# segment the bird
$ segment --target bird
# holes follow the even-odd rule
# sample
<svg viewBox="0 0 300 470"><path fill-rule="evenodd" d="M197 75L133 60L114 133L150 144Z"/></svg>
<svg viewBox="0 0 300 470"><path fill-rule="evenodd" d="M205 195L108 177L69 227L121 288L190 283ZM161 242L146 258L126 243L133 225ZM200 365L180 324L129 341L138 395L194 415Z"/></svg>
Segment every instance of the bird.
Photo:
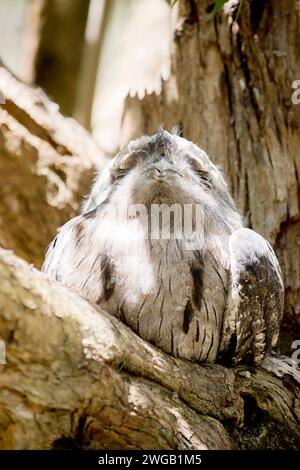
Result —
<svg viewBox="0 0 300 470"><path fill-rule="evenodd" d="M85 198L80 214L62 226L48 248L42 270L50 277L78 293L98 309L103 309L120 320L142 338L171 356L199 363L215 363L235 365L241 363L259 365L277 344L283 312L284 288L279 263L269 242L256 232L246 227L231 196L222 172L197 145L181 136L178 131L160 130L155 134L142 136L132 141L112 159L94 181L90 194Z"/></svg>

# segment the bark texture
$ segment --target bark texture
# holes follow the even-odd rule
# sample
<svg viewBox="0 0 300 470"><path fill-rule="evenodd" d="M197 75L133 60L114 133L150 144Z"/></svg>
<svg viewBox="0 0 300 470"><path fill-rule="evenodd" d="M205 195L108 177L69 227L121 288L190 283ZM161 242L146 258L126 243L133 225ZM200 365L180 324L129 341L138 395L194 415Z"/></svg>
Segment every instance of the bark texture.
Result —
<svg viewBox="0 0 300 470"><path fill-rule="evenodd" d="M300 12L297 0L249 0L244 1L238 21L239 26L232 26L232 18L221 12L212 18L209 14L213 6L210 0L181 0L179 4L179 19L174 38L171 75L169 80L162 83L161 93L148 95L141 101L137 98L128 98L124 115L122 144L141 133L152 134L161 122L167 130L178 124L182 127L184 137L197 143L226 174L234 197L249 226L261 234L271 242L278 256L283 272L286 290L284 329L281 338L286 353L291 355L291 341L300 338L300 161L299 153L300 139L300 106L292 103L292 82L300 77L300 57L297 49L300 38Z"/></svg>
<svg viewBox="0 0 300 470"><path fill-rule="evenodd" d="M42 263L46 246L55 234L58 227L78 212L80 200L89 186L92 174L96 168L100 169L104 162L104 158L96 145L87 132L73 120L64 118L60 113L57 105L50 101L39 88L32 88L21 83L0 64L0 89L4 96L5 101L0 108L0 245L14 250L17 254L39 267Z"/></svg>
<svg viewBox="0 0 300 470"><path fill-rule="evenodd" d="M283 361L270 358L264 366L270 369L238 367L231 370L218 365L202 367L196 364L170 357L138 337L117 319L102 311L97 311L83 299L47 277L8 251L0 249L0 324L1 338L6 344L6 365L1 365L0 384L0 449L49 449L53 448L110 449L176 449L297 448L300 444L300 405L299 373ZM274 374L283 375L288 370L290 374L278 379Z"/></svg>

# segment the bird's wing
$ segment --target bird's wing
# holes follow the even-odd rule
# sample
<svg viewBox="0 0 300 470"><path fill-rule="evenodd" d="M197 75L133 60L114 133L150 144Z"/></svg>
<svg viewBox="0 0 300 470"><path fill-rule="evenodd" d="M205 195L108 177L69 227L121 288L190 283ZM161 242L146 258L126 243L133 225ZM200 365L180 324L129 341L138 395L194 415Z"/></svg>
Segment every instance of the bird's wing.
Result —
<svg viewBox="0 0 300 470"><path fill-rule="evenodd" d="M246 228L242 228L235 231L231 236L229 242L231 287L228 294L227 307L224 316L222 338L219 351L221 357L232 360L237 363L244 359L248 359L257 364L261 362L268 351L276 345L283 312L284 290L281 272L275 253L269 243L262 237L252 230Z"/></svg>

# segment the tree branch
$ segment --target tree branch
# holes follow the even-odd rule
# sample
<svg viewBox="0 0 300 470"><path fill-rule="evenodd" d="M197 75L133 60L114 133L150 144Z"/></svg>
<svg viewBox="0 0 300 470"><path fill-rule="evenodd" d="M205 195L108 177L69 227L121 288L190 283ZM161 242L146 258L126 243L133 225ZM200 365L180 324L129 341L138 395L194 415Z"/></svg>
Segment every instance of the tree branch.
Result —
<svg viewBox="0 0 300 470"><path fill-rule="evenodd" d="M267 440L270 448L295 447L300 443L299 389L293 376L280 378L263 369L241 367L230 369L218 365L202 366L168 356L138 337L127 327L103 311L97 311L83 299L7 251L0 249L0 330L7 347L7 364L2 366L0 378L0 448L29 449L69 448L110 449L205 449L262 448Z"/></svg>

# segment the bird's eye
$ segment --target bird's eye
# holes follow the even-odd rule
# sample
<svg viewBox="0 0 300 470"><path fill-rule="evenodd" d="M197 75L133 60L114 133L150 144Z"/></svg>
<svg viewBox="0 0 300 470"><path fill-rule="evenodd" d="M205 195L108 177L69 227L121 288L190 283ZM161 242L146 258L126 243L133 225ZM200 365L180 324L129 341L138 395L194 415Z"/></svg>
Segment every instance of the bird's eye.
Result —
<svg viewBox="0 0 300 470"><path fill-rule="evenodd" d="M141 153L139 152L134 151L127 154L123 157L119 163L119 168L122 170L128 170L134 167L138 164L141 159Z"/></svg>
<svg viewBox="0 0 300 470"><path fill-rule="evenodd" d="M140 156L137 152L130 152L121 157L121 156L117 157L115 165L112 168L112 180L115 181L119 180L125 176L128 172L131 169L135 166L136 166L141 157Z"/></svg>
<svg viewBox="0 0 300 470"><path fill-rule="evenodd" d="M200 179L201 181L206 187L211 188L211 179L208 172L207 172L203 170L195 170L195 172Z"/></svg>
<svg viewBox="0 0 300 470"><path fill-rule="evenodd" d="M209 176L208 172L204 171L205 170L195 169L195 173L203 179L209 181Z"/></svg>
<svg viewBox="0 0 300 470"><path fill-rule="evenodd" d="M112 174L112 180L115 181L119 180L125 176L128 170L124 170L120 168L115 168L113 173Z"/></svg>

